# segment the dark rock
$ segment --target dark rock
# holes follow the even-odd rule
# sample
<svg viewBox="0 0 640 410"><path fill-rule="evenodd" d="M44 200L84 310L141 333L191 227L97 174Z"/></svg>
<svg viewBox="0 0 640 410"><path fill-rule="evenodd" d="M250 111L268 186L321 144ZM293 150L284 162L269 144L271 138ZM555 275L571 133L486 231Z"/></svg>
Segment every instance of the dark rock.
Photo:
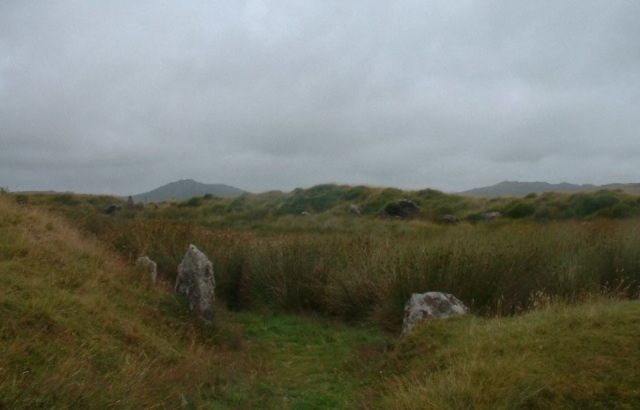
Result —
<svg viewBox="0 0 640 410"><path fill-rule="evenodd" d="M401 338L407 335L416 323L424 319L442 319L467 314L469 309L458 299L454 295L438 292L429 292L421 294L414 293L405 306L405 311Z"/></svg>
<svg viewBox="0 0 640 410"><path fill-rule="evenodd" d="M407 199L400 199L400 200L387 203L384 207L380 212L380 216L384 218L409 218L417 215L421 212L421 208L413 202Z"/></svg>
<svg viewBox="0 0 640 410"><path fill-rule="evenodd" d="M186 297L189 302L190 307L198 317L206 322L210 322L213 318L215 297L215 282L212 262L199 250L194 245L190 245L188 250L183 260L178 268L178 276L176 280L175 291Z"/></svg>
<svg viewBox="0 0 640 410"><path fill-rule="evenodd" d="M122 206L115 204L109 204L104 210L105 213L109 214L113 214L117 211L122 209Z"/></svg>

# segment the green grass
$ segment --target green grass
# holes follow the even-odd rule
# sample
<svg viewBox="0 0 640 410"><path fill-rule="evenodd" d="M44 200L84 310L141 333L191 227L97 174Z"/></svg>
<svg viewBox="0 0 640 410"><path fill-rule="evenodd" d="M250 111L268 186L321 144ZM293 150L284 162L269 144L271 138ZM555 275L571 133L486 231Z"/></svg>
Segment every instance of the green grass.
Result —
<svg viewBox="0 0 640 410"><path fill-rule="evenodd" d="M395 379L388 389L382 406L397 409L627 409L640 409L640 371L635 364L640 358L640 305L637 301L629 302L597 300L571 307L552 304L541 310L514 318L490 319L470 317L454 320L423 323L401 343L395 354Z"/></svg>
<svg viewBox="0 0 640 410"><path fill-rule="evenodd" d="M350 327L318 318L242 313L234 316L243 329L244 340L243 347L234 360L218 364L224 367L220 373L232 375L218 380L212 388L207 408L218 409L256 408L267 409L344 409L365 408L377 395L372 386L377 377L375 370L381 365L386 349L392 339L374 328L362 327ZM242 373L237 371L238 366L245 368Z"/></svg>

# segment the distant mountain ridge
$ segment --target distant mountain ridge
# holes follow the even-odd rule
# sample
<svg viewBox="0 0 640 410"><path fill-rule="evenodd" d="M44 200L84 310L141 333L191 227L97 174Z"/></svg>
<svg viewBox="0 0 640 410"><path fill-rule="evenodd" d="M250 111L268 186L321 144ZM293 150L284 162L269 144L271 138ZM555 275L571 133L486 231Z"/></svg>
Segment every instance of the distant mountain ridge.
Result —
<svg viewBox="0 0 640 410"><path fill-rule="evenodd" d="M248 192L238 188L224 184L207 184L196 181L192 179L184 179L178 181L172 182L147 192L135 195L133 195L133 199L137 202L151 202L168 200L170 199L183 200L198 196L209 194L219 197L236 197Z"/></svg>
<svg viewBox="0 0 640 410"><path fill-rule="evenodd" d="M504 181L495 185L472 189L458 193L462 195L485 197L510 196L523 196L532 193L557 192L564 193L568 193L586 191L592 191L602 189L621 189L628 192L636 193L640 193L640 183L632 183L624 184L616 183L603 185L583 184L583 185L567 183L552 184L544 182L530 182Z"/></svg>

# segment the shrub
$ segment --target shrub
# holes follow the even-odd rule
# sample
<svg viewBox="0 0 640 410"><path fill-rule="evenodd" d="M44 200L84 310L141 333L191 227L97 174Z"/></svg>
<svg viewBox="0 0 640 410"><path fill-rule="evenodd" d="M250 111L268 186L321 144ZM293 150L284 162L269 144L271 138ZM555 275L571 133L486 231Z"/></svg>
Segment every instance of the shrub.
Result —
<svg viewBox="0 0 640 410"><path fill-rule="evenodd" d="M507 216L514 219L527 217L535 213L535 207L533 204L524 202L518 202L509 208L506 212Z"/></svg>

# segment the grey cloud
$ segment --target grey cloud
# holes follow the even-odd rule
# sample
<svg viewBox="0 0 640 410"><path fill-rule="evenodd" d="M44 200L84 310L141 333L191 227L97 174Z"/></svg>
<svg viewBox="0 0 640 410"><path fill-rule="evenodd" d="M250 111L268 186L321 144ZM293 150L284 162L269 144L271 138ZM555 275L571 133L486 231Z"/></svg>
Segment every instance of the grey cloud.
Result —
<svg viewBox="0 0 640 410"><path fill-rule="evenodd" d="M0 171L0 186L19 185L25 189L64 189L133 194L182 177L227 183L255 191L291 188L329 182L459 190L509 179L587 182L637 181L640 175L632 165L640 156L636 135L640 125L640 3L633 1L544 1L524 3L502 0L348 2L220 1L159 2L9 0L0 3Z"/></svg>

